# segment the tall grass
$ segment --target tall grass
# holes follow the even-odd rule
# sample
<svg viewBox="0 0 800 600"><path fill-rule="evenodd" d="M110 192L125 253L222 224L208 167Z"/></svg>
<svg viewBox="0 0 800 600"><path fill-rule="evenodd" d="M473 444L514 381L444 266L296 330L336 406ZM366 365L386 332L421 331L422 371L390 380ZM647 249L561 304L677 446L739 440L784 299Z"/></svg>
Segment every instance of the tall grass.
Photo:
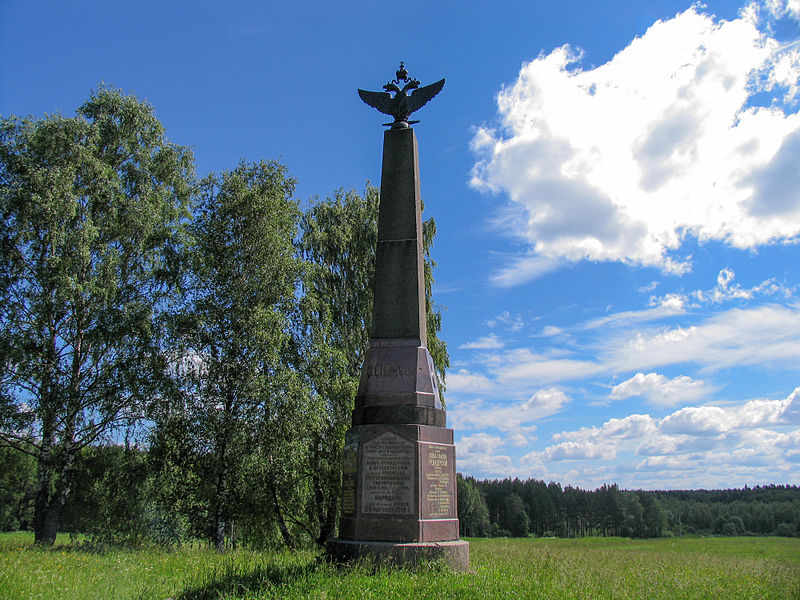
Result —
<svg viewBox="0 0 800 600"><path fill-rule="evenodd" d="M800 599L800 538L733 538L638 540L607 539L557 540L523 539L471 540L471 572L455 574L433 563L411 571L383 568L376 571L365 564L340 568L327 564L318 553L259 553L241 550L221 555L210 549L201 548L98 551L62 543L61 537L53 549L35 549L28 534L1 534L0 539L0 599L56 598L68 600L173 598L177 600L311 598L323 599L398 598L459 599L463 598L622 599Z"/></svg>

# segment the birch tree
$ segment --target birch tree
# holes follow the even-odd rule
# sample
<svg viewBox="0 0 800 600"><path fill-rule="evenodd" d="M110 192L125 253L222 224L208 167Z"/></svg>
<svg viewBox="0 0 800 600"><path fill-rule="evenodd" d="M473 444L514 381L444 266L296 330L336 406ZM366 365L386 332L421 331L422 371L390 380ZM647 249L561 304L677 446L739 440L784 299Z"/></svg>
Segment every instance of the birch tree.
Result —
<svg viewBox="0 0 800 600"><path fill-rule="evenodd" d="M136 98L104 87L94 92L73 118L51 115L39 119L4 117L0 122L0 336L0 394L0 444L35 457L37 465L37 493L35 503L35 543L51 545L57 533L60 513L70 493L70 475L77 451L139 418L156 379L155 322L174 281L179 250L178 226L192 191L193 161L189 149L168 142L151 106Z"/></svg>

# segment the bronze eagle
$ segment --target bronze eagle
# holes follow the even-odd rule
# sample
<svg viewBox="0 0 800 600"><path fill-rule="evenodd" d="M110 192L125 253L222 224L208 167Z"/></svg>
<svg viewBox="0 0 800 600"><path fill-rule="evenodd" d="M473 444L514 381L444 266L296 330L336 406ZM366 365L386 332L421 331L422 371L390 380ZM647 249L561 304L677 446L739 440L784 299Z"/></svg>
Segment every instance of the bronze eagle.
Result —
<svg viewBox="0 0 800 600"><path fill-rule="evenodd" d="M444 85L445 79L423 87L419 87L419 81L408 77L408 74L401 61L400 69L396 72L396 78L383 86L385 92L375 92L358 89L358 94L363 101L383 113L394 117L394 122L385 124L395 128L404 128L409 126L409 115L419 109L440 92ZM389 93L394 91L394 97ZM403 81L403 88L399 86ZM413 90L409 96L409 90ZM414 123L419 121L410 121Z"/></svg>

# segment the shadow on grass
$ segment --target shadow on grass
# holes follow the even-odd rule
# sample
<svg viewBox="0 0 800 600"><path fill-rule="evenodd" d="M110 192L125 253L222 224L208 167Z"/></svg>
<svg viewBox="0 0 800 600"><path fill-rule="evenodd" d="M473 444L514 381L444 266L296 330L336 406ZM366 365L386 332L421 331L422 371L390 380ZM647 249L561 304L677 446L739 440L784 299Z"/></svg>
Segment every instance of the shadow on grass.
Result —
<svg viewBox="0 0 800 600"><path fill-rule="evenodd" d="M186 589L175 596L175 600L209 600L224 597L237 597L255 594L261 591L293 583L310 575L319 570L324 563L320 558L306 563L278 564L257 567L251 570L243 572L231 567L212 574L200 585L194 588Z"/></svg>
<svg viewBox="0 0 800 600"><path fill-rule="evenodd" d="M372 560L359 560L338 564L321 554L306 561L294 561L289 563L264 565L245 570L230 565L208 575L200 585L185 590L175 595L173 600L205 600L256 596L268 590L274 592L284 586L290 587L302 581L313 587L313 579L317 579L317 584L324 580L326 585L336 585L352 574L367 576L381 576L396 570L419 575L434 575L452 572L443 561L422 561L412 567L399 565L389 562L376 562Z"/></svg>

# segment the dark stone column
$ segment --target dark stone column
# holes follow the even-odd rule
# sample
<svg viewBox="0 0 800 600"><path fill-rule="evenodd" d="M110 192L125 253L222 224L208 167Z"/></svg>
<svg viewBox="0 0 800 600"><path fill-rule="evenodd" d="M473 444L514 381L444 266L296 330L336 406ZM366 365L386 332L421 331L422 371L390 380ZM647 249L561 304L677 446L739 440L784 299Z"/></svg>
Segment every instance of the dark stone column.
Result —
<svg viewBox="0 0 800 600"><path fill-rule="evenodd" d="M417 144L413 128L393 128L385 132L376 261L375 294L371 340L366 356L343 454L343 480L339 538L328 542L328 552L339 561L364 556L411 565L422 558L440 558L459 571L469 568L468 543L459 540L453 431L446 428L446 415L441 405L433 361L427 347L423 252Z"/></svg>
<svg viewBox="0 0 800 600"><path fill-rule="evenodd" d="M406 338L416 340L420 346L427 346L424 277L424 271L417 143L413 128L391 129L384 132L383 159L376 259L376 278L371 338L376 339Z"/></svg>

